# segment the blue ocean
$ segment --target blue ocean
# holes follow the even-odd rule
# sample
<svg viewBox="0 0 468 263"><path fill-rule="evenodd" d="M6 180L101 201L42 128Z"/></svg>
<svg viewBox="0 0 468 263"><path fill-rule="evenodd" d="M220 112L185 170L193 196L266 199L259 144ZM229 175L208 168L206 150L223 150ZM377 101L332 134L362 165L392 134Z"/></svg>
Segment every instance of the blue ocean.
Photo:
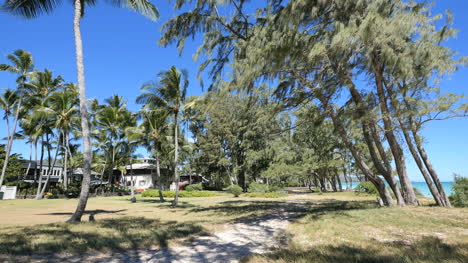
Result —
<svg viewBox="0 0 468 263"><path fill-rule="evenodd" d="M429 189L426 183L424 182L412 182L413 186L414 187L420 191L425 197L429 197L430 198L432 197ZM453 182L442 182L443 187L447 195L451 195L452 193L452 188ZM356 187L359 183L352 183L352 188ZM343 187L346 188L346 186L347 185L343 184Z"/></svg>

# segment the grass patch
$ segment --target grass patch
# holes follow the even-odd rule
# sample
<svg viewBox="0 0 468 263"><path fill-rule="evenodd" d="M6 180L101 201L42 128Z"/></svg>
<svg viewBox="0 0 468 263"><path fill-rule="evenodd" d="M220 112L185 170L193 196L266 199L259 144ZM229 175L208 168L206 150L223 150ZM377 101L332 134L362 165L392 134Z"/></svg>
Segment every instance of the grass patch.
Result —
<svg viewBox="0 0 468 263"><path fill-rule="evenodd" d="M192 191L180 191L179 193L179 197L183 198L198 197L207 197L223 195L223 194L218 192L208 191L190 190ZM159 191L155 189L148 189L150 190L146 190L142 193L142 197L159 197ZM162 191L164 197L167 198L174 198L175 196L175 192L173 191Z"/></svg>
<svg viewBox="0 0 468 263"><path fill-rule="evenodd" d="M0 254L19 255L37 254L54 252L67 253L83 253L91 250L100 251L120 251L128 249L132 249L158 247L168 247L168 241L196 234L198 235L206 234L201 225L186 222L182 224L175 221L163 222L157 219L149 219L141 217L122 217L115 219L106 219L94 222L89 222L72 225L63 223L57 224L49 224L30 227L12 228L4 230L0 234Z"/></svg>
<svg viewBox="0 0 468 263"><path fill-rule="evenodd" d="M28 262L32 254L53 254L60 252L76 255L84 252L131 251L138 249L150 249L171 246L193 236L222 231L230 223L259 224L258 219L274 214L287 214L290 221L287 231L287 243L267 254L245 257L244 262L432 262L468 262L468 208L413 207L377 208L375 197L350 193L324 193L320 195L305 193L274 198L258 197L254 199L243 195L237 198L224 194L215 196L182 199L178 207L173 208L170 201L160 203L159 198L137 196L137 203L131 203L128 197L106 197L90 198L84 221L92 214L96 221L70 225L62 223L70 216L76 206L77 199L29 200L4 200L0 202L0 211L8 211L8 216L3 216L0 228L0 262L6 255L6 262L17 262L19 257L25 257L24 262Z"/></svg>
<svg viewBox="0 0 468 263"><path fill-rule="evenodd" d="M287 246L278 249L269 254L252 256L244 259L244 262L256 263L273 262L400 262L468 262L468 209L452 209L436 207L413 207L377 208L374 201L342 201L327 199L325 194L323 199L317 200L312 206L308 208L307 215L292 223L288 228L290 238Z"/></svg>
<svg viewBox="0 0 468 263"><path fill-rule="evenodd" d="M246 193L242 195L244 196L256 198L277 198L284 197L288 195L288 193L284 191L277 191L275 192L266 192L262 193L260 192L256 192Z"/></svg>

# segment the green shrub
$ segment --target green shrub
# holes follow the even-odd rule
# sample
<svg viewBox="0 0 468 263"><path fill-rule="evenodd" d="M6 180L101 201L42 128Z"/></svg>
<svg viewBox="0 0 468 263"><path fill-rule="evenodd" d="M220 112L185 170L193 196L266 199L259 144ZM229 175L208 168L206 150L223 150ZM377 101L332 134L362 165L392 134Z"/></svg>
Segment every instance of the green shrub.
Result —
<svg viewBox="0 0 468 263"><path fill-rule="evenodd" d="M203 187L201 183L199 184L194 184L186 186L185 189L187 191L202 191L203 189Z"/></svg>
<svg viewBox="0 0 468 263"><path fill-rule="evenodd" d="M249 185L248 190L249 193L262 193L271 192L270 187L268 185L260 183L254 182Z"/></svg>
<svg viewBox="0 0 468 263"><path fill-rule="evenodd" d="M216 196L220 194L216 192L204 191L199 191L195 190L193 191L180 191L179 193L179 197L183 198L198 197L205 197ZM144 197L159 197L159 190L155 189L148 189L143 192L141 196ZM167 198L172 198L176 195L174 191L163 191L163 196Z"/></svg>
<svg viewBox="0 0 468 263"><path fill-rule="evenodd" d="M243 190L240 186L236 185L232 185L234 186L229 187L229 192L235 196L236 197L237 197L241 194Z"/></svg>
<svg viewBox="0 0 468 263"><path fill-rule="evenodd" d="M449 196L450 201L453 206L458 207L468 207L468 177L463 177L459 175L455 174L454 177L454 182L452 188L453 194Z"/></svg>
<svg viewBox="0 0 468 263"><path fill-rule="evenodd" d="M360 194L365 193L371 195L379 195L378 191L374 184L370 182L366 181L367 182L362 182L354 188L354 190L356 194Z"/></svg>

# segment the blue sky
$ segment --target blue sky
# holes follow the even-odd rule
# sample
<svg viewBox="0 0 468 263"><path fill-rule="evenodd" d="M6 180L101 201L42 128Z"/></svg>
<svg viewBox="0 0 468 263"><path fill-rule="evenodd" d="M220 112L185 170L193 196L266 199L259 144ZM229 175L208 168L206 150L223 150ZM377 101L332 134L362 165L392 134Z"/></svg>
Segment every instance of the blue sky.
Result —
<svg viewBox="0 0 468 263"><path fill-rule="evenodd" d="M182 57L178 55L177 49L173 46L165 48L158 46L157 42L160 36L160 28L163 22L175 14L171 4L166 1L154 1L160 10L161 18L156 23L126 9L120 9L104 4L99 4L95 7L87 9L86 15L82 22L82 32L84 45L87 97L102 100L114 94L122 95L128 99L129 108L134 111L140 107L134 103L140 87L144 82L155 78L157 72L167 69L172 65L189 70L191 83L188 95L200 95L202 92L196 77L198 62L193 61L192 56L200 40L186 42L186 47ZM53 15L45 16L32 20L26 20L0 12L0 63L6 63L5 56L19 48L32 52L35 59L35 64L38 69L48 68L61 75L68 81L76 82L74 43L72 27L73 11L70 2L65 0ZM429 123L423 131L426 141L427 152L444 181L451 180L453 172L468 176L468 119L454 119L445 121ZM468 17L465 12L468 8L468 1L462 0L439 1L434 6L434 13L439 13L450 8L455 16L455 28L460 30L456 39L450 41L446 44L463 55L468 55ZM465 93L468 77L468 69L463 69L441 83L444 92ZM0 73L0 88L15 88L14 77L6 73ZM409 175L413 181L424 181L416 167L407 154ZM16 142L12 152L22 153L27 159L29 149L23 142ZM0 138L6 137L6 126L3 120L0 124Z"/></svg>

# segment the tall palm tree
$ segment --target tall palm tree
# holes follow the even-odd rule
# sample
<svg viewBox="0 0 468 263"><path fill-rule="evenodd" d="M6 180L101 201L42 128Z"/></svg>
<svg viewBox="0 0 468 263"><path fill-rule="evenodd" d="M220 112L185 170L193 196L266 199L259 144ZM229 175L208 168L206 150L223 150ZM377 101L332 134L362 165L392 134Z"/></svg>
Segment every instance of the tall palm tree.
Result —
<svg viewBox="0 0 468 263"><path fill-rule="evenodd" d="M13 113L14 113L14 109L18 102L18 97L16 92L14 91L9 89L5 89L5 90L0 96L0 107L4 112L3 119L6 120L7 130L7 137L8 143L13 136L10 132L10 118ZM4 178L5 174L2 169L2 173L0 179L0 186L1 188ZM7 152L7 154L5 158L5 163L8 162L9 152Z"/></svg>
<svg viewBox="0 0 468 263"><path fill-rule="evenodd" d="M27 80L30 73L34 70L33 59L30 53L20 49L17 49L14 53L7 56L11 63L10 65L6 64L0 64L0 71L7 71L12 73L18 75L16 81L18 84L18 99L16 105L16 111L13 123L12 131L8 130L8 134L10 135L7 140L6 155L4 163L2 169L0 177L0 188L2 185L4 176L8 165L8 161L13 143L14 133L15 135L21 109L22 103L22 95L24 88L25 83Z"/></svg>
<svg viewBox="0 0 468 263"><path fill-rule="evenodd" d="M173 115L174 120L174 178L176 189L173 206L177 206L178 202L179 188L178 159L178 131L179 127L178 122L178 118L184 103L189 82L188 81L188 74L186 70L179 70L173 65L169 70L158 73L159 81L146 83L142 88L143 93L137 97L136 103L148 105L149 108L155 109L160 108Z"/></svg>
<svg viewBox="0 0 468 263"><path fill-rule="evenodd" d="M76 56L77 76L79 92L81 127L82 131L83 145L84 164L82 186L79 201L76 210L67 222L72 223L80 221L86 207L88 198L91 175L92 147L90 137L89 126L87 116L87 104L86 96L82 40L80 22L85 13L84 11L86 6L93 6L98 0L74 0L74 14L73 27L75 40ZM21 1L15 0L6 0L5 4L1 8L15 15L19 15L28 18L34 18L43 13L51 13L61 1L57 0L25 0ZM147 0L110 0L109 2L116 6L128 8L144 15L149 18L154 20L159 17L159 13L156 7Z"/></svg>

